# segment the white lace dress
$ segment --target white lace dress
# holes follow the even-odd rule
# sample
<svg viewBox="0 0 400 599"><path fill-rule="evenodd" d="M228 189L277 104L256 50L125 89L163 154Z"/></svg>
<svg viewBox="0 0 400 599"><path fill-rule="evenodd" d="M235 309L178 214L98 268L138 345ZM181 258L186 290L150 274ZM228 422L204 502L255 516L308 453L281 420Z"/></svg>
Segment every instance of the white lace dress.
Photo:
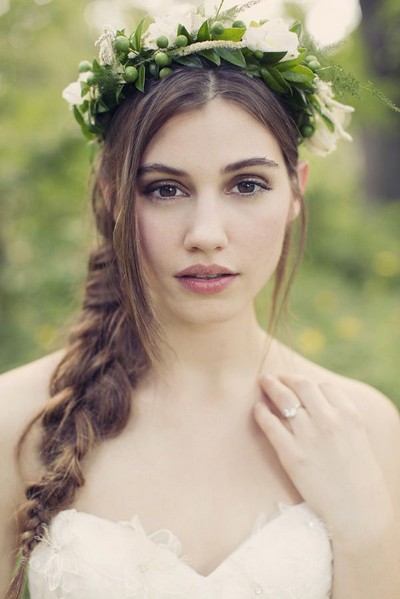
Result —
<svg viewBox="0 0 400 599"><path fill-rule="evenodd" d="M62 511L53 520L48 529L44 529L41 542L34 548L29 565L29 586L31 599L257 599L330 599L332 572L332 556L330 540L325 526L304 502L293 506L281 504L279 513L269 521L261 513L250 535L207 576L200 575L190 565L190 557L181 555L181 543L169 530L163 529L147 535L136 515L130 522L115 522L72 509Z"/></svg>

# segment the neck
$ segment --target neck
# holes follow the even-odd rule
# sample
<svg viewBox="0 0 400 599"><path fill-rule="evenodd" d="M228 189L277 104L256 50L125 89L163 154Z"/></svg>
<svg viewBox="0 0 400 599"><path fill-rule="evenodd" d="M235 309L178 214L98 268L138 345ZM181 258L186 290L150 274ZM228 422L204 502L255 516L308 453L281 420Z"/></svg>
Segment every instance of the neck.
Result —
<svg viewBox="0 0 400 599"><path fill-rule="evenodd" d="M204 397L221 398L233 392L240 393L242 389L254 384L268 348L268 335L259 327L253 310L240 315L235 319L224 322L202 324L168 325L163 328L167 344L164 352L165 360L158 379L158 387L162 386L164 394L168 389L168 394L176 398L190 396L194 401L197 397L204 403Z"/></svg>

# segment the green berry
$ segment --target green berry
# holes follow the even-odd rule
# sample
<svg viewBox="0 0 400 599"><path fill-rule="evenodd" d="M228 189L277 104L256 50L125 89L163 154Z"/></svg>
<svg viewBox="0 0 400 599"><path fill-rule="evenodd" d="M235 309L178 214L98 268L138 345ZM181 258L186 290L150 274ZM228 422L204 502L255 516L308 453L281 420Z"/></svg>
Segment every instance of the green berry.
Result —
<svg viewBox="0 0 400 599"><path fill-rule="evenodd" d="M225 29L224 25L221 22L215 21L210 30L212 35L218 36L223 34Z"/></svg>
<svg viewBox="0 0 400 599"><path fill-rule="evenodd" d="M255 58L258 60L262 60L264 56L264 52L260 50L256 50L254 53Z"/></svg>
<svg viewBox="0 0 400 599"><path fill-rule="evenodd" d="M167 48L169 45L169 39L165 36L159 36L156 41L157 46L160 48Z"/></svg>
<svg viewBox="0 0 400 599"><path fill-rule="evenodd" d="M315 131L315 127L313 125L309 124L308 124L301 127L301 133L304 138L308 138L312 136L313 135Z"/></svg>
<svg viewBox="0 0 400 599"><path fill-rule="evenodd" d="M90 73L86 79L86 83L89 85L94 85L96 82L96 78L94 74L95 73Z"/></svg>
<svg viewBox="0 0 400 599"><path fill-rule="evenodd" d="M233 22L232 27L237 28L246 28L246 24L242 21L241 20L237 20Z"/></svg>
<svg viewBox="0 0 400 599"><path fill-rule="evenodd" d="M178 47L185 47L188 43L188 38L184 35L178 35L175 40L175 45Z"/></svg>
<svg viewBox="0 0 400 599"><path fill-rule="evenodd" d="M309 63L315 61L317 61L317 58L313 55L308 55L304 60L304 62L308 64Z"/></svg>
<svg viewBox="0 0 400 599"><path fill-rule="evenodd" d="M163 52L160 52L155 55L154 59L157 65L161 67L165 67L170 64L170 58L167 54Z"/></svg>
<svg viewBox="0 0 400 599"><path fill-rule="evenodd" d="M78 66L78 72L80 73L87 72L92 70L92 65L89 61L85 60L83 61L81 61Z"/></svg>
<svg viewBox="0 0 400 599"><path fill-rule="evenodd" d="M120 35L122 36L117 36L114 41L114 46L117 51L117 52L126 53L129 51L130 43L129 39L125 36Z"/></svg>
<svg viewBox="0 0 400 599"><path fill-rule="evenodd" d="M135 82L138 77L138 71L136 67L132 66L127 66L124 71L124 78L126 82L131 83Z"/></svg>
<svg viewBox="0 0 400 599"><path fill-rule="evenodd" d="M159 73L159 78L162 79L168 76L169 75L173 72L171 68L165 67L161 69Z"/></svg>
<svg viewBox="0 0 400 599"><path fill-rule="evenodd" d="M311 70L316 71L321 67L320 63L317 60L309 62L307 66L311 69Z"/></svg>

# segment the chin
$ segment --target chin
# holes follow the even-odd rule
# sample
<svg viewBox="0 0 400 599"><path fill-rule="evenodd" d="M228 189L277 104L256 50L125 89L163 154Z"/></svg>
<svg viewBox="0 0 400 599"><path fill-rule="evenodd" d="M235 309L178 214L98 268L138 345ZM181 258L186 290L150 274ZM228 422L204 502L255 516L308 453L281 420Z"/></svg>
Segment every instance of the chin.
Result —
<svg viewBox="0 0 400 599"><path fill-rule="evenodd" d="M220 302L213 300L203 300L202 301L188 302L185 305L170 307L167 314L163 309L163 319L170 324L180 322L189 325L209 325L227 322L235 319L248 309L248 304L240 304L232 300Z"/></svg>

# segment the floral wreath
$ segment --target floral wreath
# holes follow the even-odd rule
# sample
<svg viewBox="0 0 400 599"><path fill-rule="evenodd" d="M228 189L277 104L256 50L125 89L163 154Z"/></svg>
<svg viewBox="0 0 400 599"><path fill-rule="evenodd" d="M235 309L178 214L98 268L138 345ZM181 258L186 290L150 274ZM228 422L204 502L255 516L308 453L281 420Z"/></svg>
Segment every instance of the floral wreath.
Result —
<svg viewBox="0 0 400 599"><path fill-rule="evenodd" d="M101 143L104 139L108 122L107 115L112 115L118 107L136 89L144 94L146 81L151 78L161 79L173 73L174 67L183 65L189 68L204 68L204 63L217 67L225 63L236 66L250 77L258 77L273 91L283 96L296 121L299 133L298 144L305 142L306 147L315 154L326 155L336 149L337 141L342 138L351 141L351 137L344 129L345 122L354 108L336 101L331 83L323 80L320 75L323 69L317 58L301 45L301 24L296 22L291 28L280 18L246 24L241 20L236 20L237 14L256 2L222 11L223 0L216 14L206 17L203 7L187 11L184 6L176 6L166 17L157 19L145 30L146 16L130 36L123 30L114 31L106 25L103 34L96 43L99 48L99 60L83 61L78 65L79 77L63 91L63 96L71 105L75 117L87 138Z"/></svg>

